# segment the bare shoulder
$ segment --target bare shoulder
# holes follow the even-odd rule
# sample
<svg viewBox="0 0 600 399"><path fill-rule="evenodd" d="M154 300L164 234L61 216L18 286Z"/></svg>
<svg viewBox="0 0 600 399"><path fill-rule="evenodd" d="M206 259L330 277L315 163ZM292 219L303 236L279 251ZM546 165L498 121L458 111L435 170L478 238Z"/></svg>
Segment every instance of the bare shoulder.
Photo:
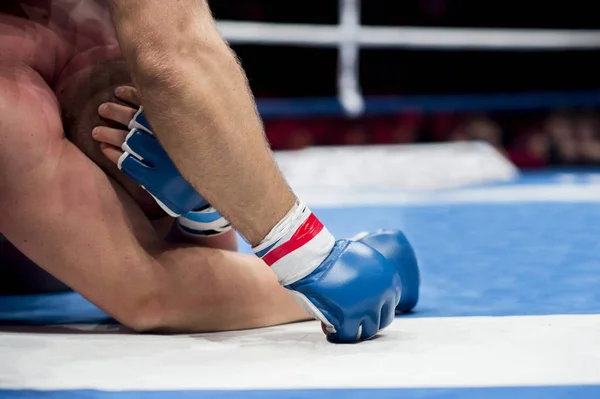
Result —
<svg viewBox="0 0 600 399"><path fill-rule="evenodd" d="M64 42L59 34L50 28L47 23L42 23L35 21L43 17L34 12L28 10L21 2L14 1L0 2L0 63L24 64L38 72L48 83L52 82L60 68L66 63L70 49ZM38 14L44 14L41 10Z"/></svg>

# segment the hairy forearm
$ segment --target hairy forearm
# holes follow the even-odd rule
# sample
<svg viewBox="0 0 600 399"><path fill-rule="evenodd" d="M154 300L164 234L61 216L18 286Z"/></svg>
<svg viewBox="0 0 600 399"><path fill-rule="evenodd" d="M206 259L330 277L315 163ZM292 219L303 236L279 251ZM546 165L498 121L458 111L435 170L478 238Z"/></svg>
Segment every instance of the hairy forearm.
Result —
<svg viewBox="0 0 600 399"><path fill-rule="evenodd" d="M132 68L134 81L140 92L147 115L159 139L182 173L199 192L216 208L253 244L257 244L293 205L295 199L272 159L246 78L236 58L219 34L205 2L186 0L176 2L152 0L111 0L111 9L123 54Z"/></svg>

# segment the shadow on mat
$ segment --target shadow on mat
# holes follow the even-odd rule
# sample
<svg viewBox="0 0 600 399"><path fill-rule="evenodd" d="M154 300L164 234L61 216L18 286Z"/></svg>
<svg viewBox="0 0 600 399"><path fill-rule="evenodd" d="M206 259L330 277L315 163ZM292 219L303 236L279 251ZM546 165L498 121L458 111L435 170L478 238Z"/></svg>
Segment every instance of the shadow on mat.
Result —
<svg viewBox="0 0 600 399"><path fill-rule="evenodd" d="M120 325L84 325L62 326L6 326L0 325L0 333L16 333L39 334L62 334L85 335L92 334L96 335L100 334L105 335L133 335L137 334L132 330Z"/></svg>

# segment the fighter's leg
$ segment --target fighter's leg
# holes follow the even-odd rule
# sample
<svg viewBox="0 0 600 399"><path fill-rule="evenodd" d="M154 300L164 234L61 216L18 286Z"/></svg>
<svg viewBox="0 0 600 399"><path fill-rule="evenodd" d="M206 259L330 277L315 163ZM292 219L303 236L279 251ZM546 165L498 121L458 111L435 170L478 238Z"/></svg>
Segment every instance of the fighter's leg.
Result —
<svg viewBox="0 0 600 399"><path fill-rule="evenodd" d="M198 331L249 328L289 322L306 318L305 314L278 284L275 278L261 262L252 257L225 251L201 248L169 246L159 239L150 223L136 204L120 186L112 181L71 143L64 138L56 99L41 77L34 71L21 65L1 65L0 73L0 231L31 259L121 322L137 330Z"/></svg>

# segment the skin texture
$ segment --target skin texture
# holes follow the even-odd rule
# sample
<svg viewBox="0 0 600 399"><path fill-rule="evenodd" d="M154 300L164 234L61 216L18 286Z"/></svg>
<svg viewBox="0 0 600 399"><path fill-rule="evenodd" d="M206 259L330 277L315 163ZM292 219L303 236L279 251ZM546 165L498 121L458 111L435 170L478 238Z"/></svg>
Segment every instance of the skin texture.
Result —
<svg viewBox="0 0 600 399"><path fill-rule="evenodd" d="M165 238L171 242L185 242L192 243L207 247L237 251L237 236L233 230L217 236L206 237L184 234L175 224L171 218L164 218L164 213L158 206L152 197L118 170L116 166L120 157L123 153L121 147L129 131L127 126L141 104L137 90L131 86L120 86L114 89L115 98L112 95L112 85L111 92L103 91L105 95L98 98L108 100L97 106L97 102L93 103L91 109L94 113L97 108L97 115L84 118L85 124L80 124L73 129L78 137L78 142L91 149L88 155L110 175L115 177L119 182L123 181L124 185L149 216L158 215L163 216L163 220L156 221L154 226L160 226L160 230L165 232ZM118 68L124 67L124 63L119 61ZM92 125L96 122L96 127Z"/></svg>
<svg viewBox="0 0 600 399"><path fill-rule="evenodd" d="M219 34L206 2L197 0L109 0L112 19L124 57L131 68L134 82L139 91L148 118L157 136L185 178L253 245L258 245L293 206L296 200L293 193L286 183L273 158L264 136L264 131L244 74L235 56Z"/></svg>
<svg viewBox="0 0 600 399"><path fill-rule="evenodd" d="M144 192L116 181L122 179L98 147L85 138L82 133L88 113L95 115L98 107L122 81L110 73L103 85L92 81L98 76L90 65L107 61L118 54L106 20L89 20L90 13L100 19L96 1L83 2L94 10L79 7L73 12L71 1L53 1L50 6L47 2L28 2L16 10L0 7L0 232L31 260L78 292L125 325L139 331L180 332L216 331L260 327L308 319L307 315L279 285L267 266L254 257L223 250L166 241L158 223L151 223L152 204L143 200ZM64 19L67 15L70 25L60 24L51 18ZM84 39L78 36L87 29L91 31ZM65 135L65 125L69 132L70 141ZM82 92L81 98L69 94ZM64 125L61 115L69 122Z"/></svg>

